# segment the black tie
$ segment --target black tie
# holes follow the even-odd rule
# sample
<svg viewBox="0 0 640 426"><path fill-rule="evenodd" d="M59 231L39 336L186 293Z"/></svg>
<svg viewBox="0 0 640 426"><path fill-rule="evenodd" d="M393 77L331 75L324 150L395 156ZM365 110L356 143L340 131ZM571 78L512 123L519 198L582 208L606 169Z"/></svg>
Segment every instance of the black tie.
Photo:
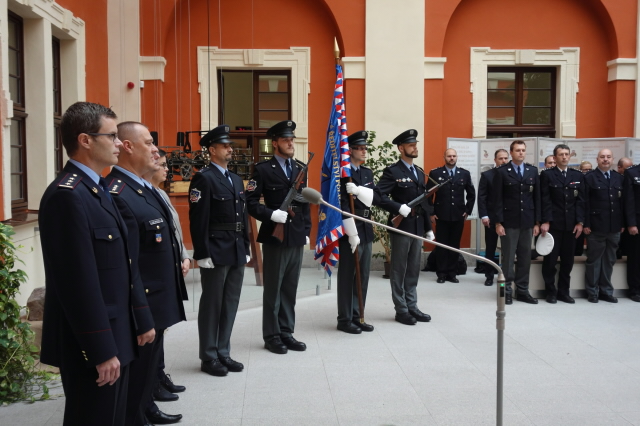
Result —
<svg viewBox="0 0 640 426"><path fill-rule="evenodd" d="M99 184L103 190L107 198L110 202L113 202L113 200L108 188L106 180L104 177L100 177L99 180Z"/></svg>
<svg viewBox="0 0 640 426"><path fill-rule="evenodd" d="M287 178L290 180L292 175L292 171L291 167L290 160L286 159L288 160L285 160L285 166Z"/></svg>
<svg viewBox="0 0 640 426"><path fill-rule="evenodd" d="M520 166L518 166L516 170L517 170L517 173L520 179L522 179L523 176L522 175L520 168Z"/></svg>
<svg viewBox="0 0 640 426"><path fill-rule="evenodd" d="M411 172L416 179L417 181L417 176L415 172L415 168L414 170L413 166L411 166L410 169Z"/></svg>
<svg viewBox="0 0 640 426"><path fill-rule="evenodd" d="M228 170L225 170L225 176L229 181L232 187L233 187L233 182L231 178Z"/></svg>
<svg viewBox="0 0 640 426"><path fill-rule="evenodd" d="M562 171L563 178L566 179L566 170L564 171Z"/></svg>
<svg viewBox="0 0 640 426"><path fill-rule="evenodd" d="M609 172L606 172L605 175L606 179L609 180L610 179Z"/></svg>
<svg viewBox="0 0 640 426"><path fill-rule="evenodd" d="M453 177L454 175L453 170L450 170L450 177L454 178Z"/></svg>

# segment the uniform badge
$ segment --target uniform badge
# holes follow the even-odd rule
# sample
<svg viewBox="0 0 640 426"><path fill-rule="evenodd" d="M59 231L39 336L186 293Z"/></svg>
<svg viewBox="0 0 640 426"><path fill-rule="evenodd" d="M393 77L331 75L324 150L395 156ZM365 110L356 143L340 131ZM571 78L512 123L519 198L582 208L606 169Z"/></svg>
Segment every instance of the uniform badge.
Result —
<svg viewBox="0 0 640 426"><path fill-rule="evenodd" d="M96 187L92 187L92 191L97 194L98 192L97 188Z"/></svg>
<svg viewBox="0 0 640 426"><path fill-rule="evenodd" d="M155 239L157 243L160 243L162 240L162 235L161 233L157 233Z"/></svg>
<svg viewBox="0 0 640 426"><path fill-rule="evenodd" d="M529 188L530 192L533 192L534 188L535 187L531 186Z"/></svg>
<svg viewBox="0 0 640 426"><path fill-rule="evenodd" d="M576 190L574 190L574 197L577 197L578 195L578 191Z"/></svg>
<svg viewBox="0 0 640 426"><path fill-rule="evenodd" d="M150 220L149 223L150 225L154 225L159 223L163 223L163 219L161 218L157 218L159 219Z"/></svg>
<svg viewBox="0 0 640 426"><path fill-rule="evenodd" d="M618 198L621 198L622 193L620 192L622 191L618 191Z"/></svg>
<svg viewBox="0 0 640 426"><path fill-rule="evenodd" d="M250 180L247 184L246 191L248 192L252 192L256 189L257 185L255 180Z"/></svg>
<svg viewBox="0 0 640 426"><path fill-rule="evenodd" d="M190 202L195 203L197 203L201 198L201 191L196 188L193 188L190 193L190 197L189 198Z"/></svg>

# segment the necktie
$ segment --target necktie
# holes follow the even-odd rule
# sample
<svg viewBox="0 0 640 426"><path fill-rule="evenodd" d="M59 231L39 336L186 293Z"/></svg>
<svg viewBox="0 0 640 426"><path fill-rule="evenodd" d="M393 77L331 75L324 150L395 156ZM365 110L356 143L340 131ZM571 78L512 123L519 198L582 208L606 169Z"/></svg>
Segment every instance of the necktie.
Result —
<svg viewBox="0 0 640 426"><path fill-rule="evenodd" d="M417 175L413 166L411 166L410 169L411 172L416 179L417 179Z"/></svg>
<svg viewBox="0 0 640 426"><path fill-rule="evenodd" d="M607 172L605 173L605 177L608 181L610 178L609 172Z"/></svg>
<svg viewBox="0 0 640 426"><path fill-rule="evenodd" d="M104 177L100 177L99 180L99 184L103 190L107 198L110 202L113 202L113 200L106 182L106 180Z"/></svg>
<svg viewBox="0 0 640 426"><path fill-rule="evenodd" d="M566 179L566 170L564 171L562 171L563 178Z"/></svg>
<svg viewBox="0 0 640 426"><path fill-rule="evenodd" d="M233 182L231 178L228 170L225 170L225 176L229 181L232 187L233 187Z"/></svg>
<svg viewBox="0 0 640 426"><path fill-rule="evenodd" d="M520 166L517 166L516 168L518 176L522 179L523 176L521 172Z"/></svg>
<svg viewBox="0 0 640 426"><path fill-rule="evenodd" d="M453 179L454 175L453 170L450 170L450 177L452 177Z"/></svg>
<svg viewBox="0 0 640 426"><path fill-rule="evenodd" d="M285 166L287 178L290 180L292 175L292 171L291 167L290 160L286 159L288 160L285 160Z"/></svg>

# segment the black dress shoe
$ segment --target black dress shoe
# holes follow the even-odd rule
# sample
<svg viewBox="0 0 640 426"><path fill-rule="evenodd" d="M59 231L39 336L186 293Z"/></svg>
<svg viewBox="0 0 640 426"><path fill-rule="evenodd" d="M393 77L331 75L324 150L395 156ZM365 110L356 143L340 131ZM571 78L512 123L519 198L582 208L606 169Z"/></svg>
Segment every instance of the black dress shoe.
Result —
<svg viewBox="0 0 640 426"><path fill-rule="evenodd" d="M359 327L362 331L367 332L371 332L374 330L374 326L366 323L367 322L363 322L361 323L359 319L355 319L352 322L355 326Z"/></svg>
<svg viewBox="0 0 640 426"><path fill-rule="evenodd" d="M558 303L557 302L557 300L556 296L550 295L546 297L546 299L547 303L554 304Z"/></svg>
<svg viewBox="0 0 640 426"><path fill-rule="evenodd" d="M155 388L153 392L153 396L154 400L158 401L167 402L179 400L179 396L168 391L162 386L158 383Z"/></svg>
<svg viewBox="0 0 640 426"><path fill-rule="evenodd" d="M167 414L159 410L155 412L146 412L146 416L149 422L153 424L173 424L178 422L182 419L182 415L180 414L173 415Z"/></svg>
<svg viewBox="0 0 640 426"><path fill-rule="evenodd" d="M187 388L184 386L174 384L170 376L171 375L165 374L163 370L162 372L162 376L163 376L159 381L162 387L168 391L172 393L177 393L184 392Z"/></svg>
<svg viewBox="0 0 640 426"><path fill-rule="evenodd" d="M445 283L445 279L438 277L436 281L438 283Z"/></svg>
<svg viewBox="0 0 640 426"><path fill-rule="evenodd" d="M635 302L640 302L640 295L631 295L633 296L629 296L629 299Z"/></svg>
<svg viewBox="0 0 640 426"><path fill-rule="evenodd" d="M485 286L492 286L493 284L493 278L486 278L485 282L484 283Z"/></svg>
<svg viewBox="0 0 640 426"><path fill-rule="evenodd" d="M234 372L240 372L244 369L244 365L241 363L234 360L230 357L220 357L219 360L222 365L226 367L229 371Z"/></svg>
<svg viewBox="0 0 640 426"><path fill-rule="evenodd" d="M415 325L417 322L416 318L412 316L412 315L408 313L404 313L400 314L397 313L395 316L395 321L399 322L406 325Z"/></svg>
<svg viewBox="0 0 640 426"><path fill-rule="evenodd" d="M530 294L521 294L517 295L517 300L525 303L532 304L538 304L538 303L537 299L533 298Z"/></svg>
<svg viewBox="0 0 640 426"><path fill-rule="evenodd" d="M614 303L618 303L618 299L616 297L605 294L600 294L599 297L600 300L603 300L607 302Z"/></svg>
<svg viewBox="0 0 640 426"><path fill-rule="evenodd" d="M512 296L510 295L505 295L505 304L508 305L512 305L513 301Z"/></svg>
<svg viewBox="0 0 640 426"><path fill-rule="evenodd" d="M448 280L447 281L454 283L459 283L459 280L455 277L450 277L446 279Z"/></svg>
<svg viewBox="0 0 640 426"><path fill-rule="evenodd" d="M588 296L588 302L593 303L598 303L598 297L596 296Z"/></svg>
<svg viewBox="0 0 640 426"><path fill-rule="evenodd" d="M305 351L306 349L306 344L302 342L298 341L292 336L286 337L282 336L281 339L288 349L295 351Z"/></svg>
<svg viewBox="0 0 640 426"><path fill-rule="evenodd" d="M429 322L431 319L430 315L424 313L419 310L414 310L416 311L409 311L409 314L415 318L417 322Z"/></svg>
<svg viewBox="0 0 640 426"><path fill-rule="evenodd" d="M222 365L218 359L214 359L209 361L201 361L201 371L205 372L213 376L220 376L220 377L228 375L228 368Z"/></svg>
<svg viewBox="0 0 640 426"><path fill-rule="evenodd" d="M286 354L288 351L287 347L282 341L279 336L275 336L265 341L264 347L273 353L278 354Z"/></svg>
<svg viewBox="0 0 640 426"><path fill-rule="evenodd" d="M353 334L360 334L363 332L362 331L359 327L352 323L342 324L338 323L337 328L337 329L346 333Z"/></svg>
<svg viewBox="0 0 640 426"><path fill-rule="evenodd" d="M571 304L575 304L575 301L571 296L567 295L560 294L557 296L557 300L567 303Z"/></svg>

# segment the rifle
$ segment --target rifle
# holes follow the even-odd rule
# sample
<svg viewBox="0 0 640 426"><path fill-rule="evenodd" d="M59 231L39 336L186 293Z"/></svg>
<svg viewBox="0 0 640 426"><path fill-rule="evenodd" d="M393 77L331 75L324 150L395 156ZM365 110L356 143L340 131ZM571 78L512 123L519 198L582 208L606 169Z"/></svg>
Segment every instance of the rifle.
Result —
<svg viewBox="0 0 640 426"><path fill-rule="evenodd" d="M296 163L302 166L302 168L294 180L286 196L279 209L283 211L287 211L291 217L295 217L295 214L291 208L291 204L296 198L300 186L308 169L308 166L314 156L314 152L308 152L308 161L306 164L296 159ZM284 224L280 223L276 223L272 233L272 237L276 238L281 244L284 239Z"/></svg>
<svg viewBox="0 0 640 426"><path fill-rule="evenodd" d="M438 188L449 182L452 179L450 178L436 185L431 188L426 192L417 197L408 203L407 204L408 207L412 208L416 206L422 202L425 198L436 192ZM396 215L398 216L393 217L391 221L393 226L397 228L405 217L400 214Z"/></svg>

